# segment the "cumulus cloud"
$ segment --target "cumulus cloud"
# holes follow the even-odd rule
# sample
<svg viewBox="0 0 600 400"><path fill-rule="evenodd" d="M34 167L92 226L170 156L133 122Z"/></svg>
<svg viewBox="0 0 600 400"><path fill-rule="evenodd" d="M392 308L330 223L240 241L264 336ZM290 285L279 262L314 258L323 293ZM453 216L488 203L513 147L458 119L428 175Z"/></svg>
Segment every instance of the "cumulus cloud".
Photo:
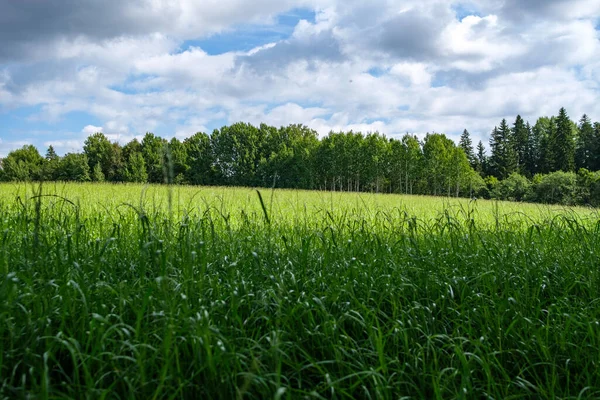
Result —
<svg viewBox="0 0 600 400"><path fill-rule="evenodd" d="M250 3L239 0L202 1L182 0L86 1L28 0L0 2L0 111L7 115L21 108L33 108L26 120L53 126L57 137L44 141L70 150L83 142L60 125L77 112L92 116L93 121L82 123L81 137L99 129L120 143L149 131L181 138L240 120L277 125L302 122L324 134L332 130L378 131L391 135L437 131L456 136L465 128L484 140L502 117L513 118L518 112L530 119L555 113L564 105L575 119L584 112L599 120L600 38L597 28L600 6L596 0L493 1L489 0L405 0L376 0L367 4L357 0L261 0ZM234 36L241 23L245 31L257 24L279 29L277 15L298 8L311 11L315 18L299 18L285 38L261 43L248 52L229 48L215 54L188 40L202 38L209 41L215 32L228 32ZM0 130L2 152L12 132Z"/></svg>
<svg viewBox="0 0 600 400"><path fill-rule="evenodd" d="M104 128L91 125L87 125L82 129L82 133L86 134L87 135L91 135L95 133L103 132L103 129Z"/></svg>

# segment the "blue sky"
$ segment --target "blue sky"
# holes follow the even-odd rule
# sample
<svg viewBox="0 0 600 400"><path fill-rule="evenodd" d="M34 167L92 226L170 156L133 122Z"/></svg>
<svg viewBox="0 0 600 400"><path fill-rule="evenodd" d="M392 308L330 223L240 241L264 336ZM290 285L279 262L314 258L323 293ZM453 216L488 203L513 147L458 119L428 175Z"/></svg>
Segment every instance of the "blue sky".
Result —
<svg viewBox="0 0 600 400"><path fill-rule="evenodd" d="M486 144L491 130L502 118L513 119L519 113L533 123L538 116L554 114L564 105L574 120L586 112L594 121L600 120L600 30L600 3L596 0L501 1L483 0L455 1L440 0L374 1L367 4L353 0L262 0L252 3L241 0L222 0L218 3L187 0L136 0L129 2L99 2L95 0L51 0L33 3L0 1L0 157L23 144L35 144L43 153L50 143L62 154L80 150L87 135L102 130L110 139L124 143L149 131L168 138L175 136L181 138L238 121L279 125L302 122L323 135L332 130L378 131L394 137L409 132L422 136L429 131L444 132L455 139L465 128Z"/></svg>

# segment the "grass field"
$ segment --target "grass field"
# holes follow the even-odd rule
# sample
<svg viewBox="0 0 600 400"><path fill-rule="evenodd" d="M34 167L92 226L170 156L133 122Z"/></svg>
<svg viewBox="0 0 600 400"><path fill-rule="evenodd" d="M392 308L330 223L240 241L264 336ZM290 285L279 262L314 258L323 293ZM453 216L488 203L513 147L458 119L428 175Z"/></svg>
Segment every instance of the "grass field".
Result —
<svg viewBox="0 0 600 400"><path fill-rule="evenodd" d="M2 398L113 398L122 399L237 398L241 399L336 398L396 399L401 398L480 398L509 399L600 398L600 217L597 210L411 196L261 190L262 199L251 189L75 184L43 184L4 184L0 186L0 392Z"/></svg>

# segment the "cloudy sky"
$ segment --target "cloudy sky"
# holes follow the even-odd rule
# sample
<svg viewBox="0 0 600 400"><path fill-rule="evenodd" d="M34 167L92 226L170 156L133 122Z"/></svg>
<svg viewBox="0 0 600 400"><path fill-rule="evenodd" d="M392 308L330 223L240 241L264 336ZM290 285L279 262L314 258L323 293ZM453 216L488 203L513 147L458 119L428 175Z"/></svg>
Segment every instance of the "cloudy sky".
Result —
<svg viewBox="0 0 600 400"><path fill-rule="evenodd" d="M123 143L148 131L167 137L184 137L240 121L281 125L300 122L324 134L332 130L379 131L389 136L432 131L443 132L456 139L464 128L486 143L491 129L504 117L512 119L519 113L534 123L537 116L554 114L564 105L574 120L586 112L594 121L600 120L600 0L369 0L37 0L0 0L0 156L28 142L37 145L43 153L50 143L61 153L80 150L85 136L98 130Z"/></svg>

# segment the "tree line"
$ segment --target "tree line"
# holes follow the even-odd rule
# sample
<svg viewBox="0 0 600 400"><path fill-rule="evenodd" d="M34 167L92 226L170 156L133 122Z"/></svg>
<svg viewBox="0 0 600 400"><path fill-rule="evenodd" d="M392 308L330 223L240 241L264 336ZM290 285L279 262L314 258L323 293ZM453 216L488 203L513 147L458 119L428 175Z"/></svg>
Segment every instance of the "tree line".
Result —
<svg viewBox="0 0 600 400"><path fill-rule="evenodd" d="M481 140L474 149L468 130L464 131L458 144L441 133L427 133L422 141L409 133L397 140L378 133L332 132L320 139L315 131L303 125L291 125L278 128L264 124L257 126L245 123L237 123L214 130L210 135L200 132L181 141L176 138L168 140L148 132L140 141L135 139L124 145L110 141L103 133L95 133L86 139L81 153L68 153L60 158L51 145L43 157L32 144L10 152L0 163L0 181L95 181L265 187L457 196L464 196L577 204L600 204L600 173L592 172L600 170L600 123L593 124L585 114L577 125L569 117L563 107L557 116L539 118L533 126L518 116L511 125L505 120L492 130L489 143L489 156Z"/></svg>

